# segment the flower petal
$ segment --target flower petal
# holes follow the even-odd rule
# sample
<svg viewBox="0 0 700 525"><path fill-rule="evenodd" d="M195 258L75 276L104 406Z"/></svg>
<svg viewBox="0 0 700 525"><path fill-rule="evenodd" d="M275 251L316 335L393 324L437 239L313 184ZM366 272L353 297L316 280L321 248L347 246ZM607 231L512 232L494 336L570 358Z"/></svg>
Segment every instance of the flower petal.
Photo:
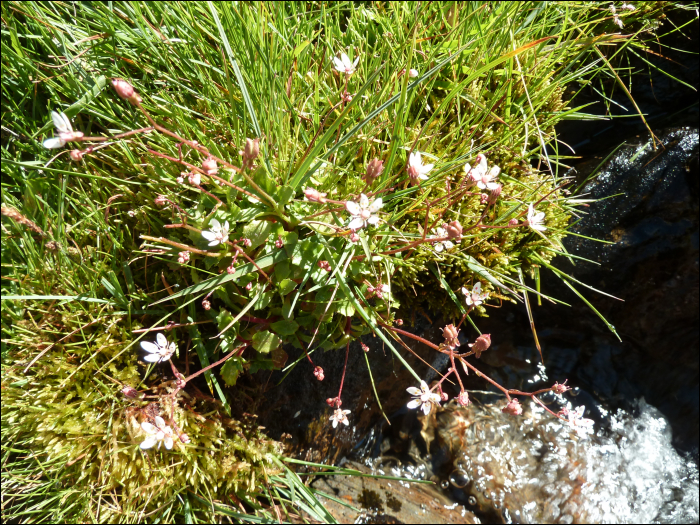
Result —
<svg viewBox="0 0 700 525"><path fill-rule="evenodd" d="M158 428L162 429L166 427L164 419L160 416L157 416L153 419L155 419L156 425Z"/></svg>
<svg viewBox="0 0 700 525"><path fill-rule="evenodd" d="M450 241L444 241L443 243L444 247L448 250L453 248L454 246L454 244Z"/></svg>
<svg viewBox="0 0 700 525"><path fill-rule="evenodd" d="M149 434L151 434L155 435L157 432L157 430L155 426L148 422L142 422L141 425L142 430Z"/></svg>
<svg viewBox="0 0 700 525"><path fill-rule="evenodd" d="M415 400L411 400L407 405L407 408L412 409L414 409L420 406L422 402L421 401L420 399L413 399Z"/></svg>
<svg viewBox="0 0 700 525"><path fill-rule="evenodd" d="M52 118L55 128L61 133L72 133L72 127L68 118L63 112L59 113L55 111L52 111Z"/></svg>
<svg viewBox="0 0 700 525"><path fill-rule="evenodd" d="M346 201L345 206L347 211L352 215L359 215L361 211L360 205L357 203L353 201Z"/></svg>
<svg viewBox="0 0 700 525"><path fill-rule="evenodd" d="M155 353L154 354L150 354L145 356L143 359L148 362L158 362L161 360L161 356L159 354Z"/></svg>
<svg viewBox="0 0 700 525"><path fill-rule="evenodd" d="M421 409L425 415L428 415L430 413L431 407L431 403L427 402L426 402L422 404Z"/></svg>
<svg viewBox="0 0 700 525"><path fill-rule="evenodd" d="M225 221L223 228L227 233L230 227L229 222L229 221Z"/></svg>
<svg viewBox="0 0 700 525"><path fill-rule="evenodd" d="M159 352L159 349L157 345L151 342L143 341L140 344L141 348L146 351L150 353L155 353Z"/></svg>
<svg viewBox="0 0 700 525"><path fill-rule="evenodd" d="M364 222L361 217L356 217L346 226L351 229L356 230L360 229L364 226Z"/></svg>
<svg viewBox="0 0 700 525"><path fill-rule="evenodd" d="M167 348L168 343L167 339L162 333L158 333L156 336L156 340L159 347L163 348Z"/></svg>
<svg viewBox="0 0 700 525"><path fill-rule="evenodd" d="M213 232L208 230L205 230L201 232L202 237L206 240L209 241L213 240L216 236L217 235Z"/></svg>
<svg viewBox="0 0 700 525"><path fill-rule="evenodd" d="M217 246L221 242L217 239L213 239L215 240L211 240L208 244L209 247Z"/></svg>
<svg viewBox="0 0 700 525"><path fill-rule="evenodd" d="M378 216L374 215L367 219L367 222L372 225L376 225L380 220L380 219Z"/></svg>
<svg viewBox="0 0 700 525"><path fill-rule="evenodd" d="M382 198L378 198L374 200L374 202L369 206L369 210L372 214L377 212L382 208L383 204Z"/></svg>
<svg viewBox="0 0 700 525"><path fill-rule="evenodd" d="M419 396L421 393L420 389L419 389L415 387L409 387L406 389L408 393L415 396Z"/></svg>
<svg viewBox="0 0 700 525"><path fill-rule="evenodd" d="M337 419L333 418L331 418L333 422L332 424L333 428L337 428L338 423Z"/></svg>
<svg viewBox="0 0 700 525"><path fill-rule="evenodd" d="M352 63L347 54L345 53L341 53L341 58L342 62L346 69L349 69L351 66L352 68Z"/></svg>
<svg viewBox="0 0 700 525"><path fill-rule="evenodd" d="M341 59L337 57L333 57L334 68L340 72L344 72L345 71L345 67Z"/></svg>
<svg viewBox="0 0 700 525"><path fill-rule="evenodd" d="M349 425L349 421L347 417L345 417L342 419L342 423L347 426Z"/></svg>
<svg viewBox="0 0 700 525"><path fill-rule="evenodd" d="M480 294L482 289L482 287L481 282L477 282L474 286L473 289L473 293L478 294Z"/></svg>
<svg viewBox="0 0 700 525"><path fill-rule="evenodd" d="M64 146L65 144L65 140L56 137L52 137L45 140L44 140L42 144L44 148L51 149L56 149Z"/></svg>
<svg viewBox="0 0 700 525"><path fill-rule="evenodd" d="M171 436L166 436L163 442L164 442L165 448L169 450L172 449L173 445L173 440Z"/></svg>
<svg viewBox="0 0 700 525"><path fill-rule="evenodd" d="M360 198L359 205L361 209L367 209L369 206L369 201L368 197L364 194L361 194Z"/></svg>
<svg viewBox="0 0 700 525"><path fill-rule="evenodd" d="M157 440L155 436L149 436L140 444L140 448L144 450L153 447L157 442Z"/></svg>
<svg viewBox="0 0 700 525"><path fill-rule="evenodd" d="M221 225L219 221L215 218L211 220L209 224L212 230L216 231L221 229Z"/></svg>
<svg viewBox="0 0 700 525"><path fill-rule="evenodd" d="M427 173L434 168L434 164L427 164L423 166L422 167L420 171L422 176L423 175Z"/></svg>

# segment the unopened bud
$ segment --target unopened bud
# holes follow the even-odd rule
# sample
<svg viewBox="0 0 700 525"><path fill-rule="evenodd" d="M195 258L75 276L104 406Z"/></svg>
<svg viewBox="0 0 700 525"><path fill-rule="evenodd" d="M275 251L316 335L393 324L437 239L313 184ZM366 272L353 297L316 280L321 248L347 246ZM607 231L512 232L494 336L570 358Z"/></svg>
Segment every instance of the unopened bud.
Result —
<svg viewBox="0 0 700 525"><path fill-rule="evenodd" d="M401 319L397 319L394 321L397 326L402 326L403 324L403 320Z"/></svg>
<svg viewBox="0 0 700 525"><path fill-rule="evenodd" d="M70 156L72 161L77 162L81 161L83 158L84 154L83 150L75 149L70 151Z"/></svg>
<svg viewBox="0 0 700 525"><path fill-rule="evenodd" d="M168 200L166 196L164 195L159 195L154 199L154 203L159 206L163 206L167 204Z"/></svg>
<svg viewBox="0 0 700 525"><path fill-rule="evenodd" d="M502 190L502 185L498 184L493 190L492 189L488 199L489 204L493 204L497 201L501 194Z"/></svg>
<svg viewBox="0 0 700 525"><path fill-rule="evenodd" d="M328 272L330 272L332 269L329 262L324 260L322 261L318 261L317 266L318 264L318 267Z"/></svg>
<svg viewBox="0 0 700 525"><path fill-rule="evenodd" d="M466 407L470 402L468 395L466 391L461 391L457 398L457 403L461 406L462 406Z"/></svg>
<svg viewBox="0 0 700 525"><path fill-rule="evenodd" d="M523 410L522 407L517 399L513 398L507 404L502 410L502 412L510 415L517 416L522 415Z"/></svg>
<svg viewBox="0 0 700 525"><path fill-rule="evenodd" d="M482 205L487 203L489 199L488 195L484 194L481 194L480 199L480 204L482 204Z"/></svg>
<svg viewBox="0 0 700 525"><path fill-rule="evenodd" d="M491 339L490 334L482 334L476 339L475 343L469 345L475 353L476 358L480 358L481 353L485 351L490 347L491 343Z"/></svg>
<svg viewBox="0 0 700 525"><path fill-rule="evenodd" d="M226 270L228 275L234 274L236 270L235 266L232 264L228 266Z"/></svg>
<svg viewBox="0 0 700 525"><path fill-rule="evenodd" d="M415 69L410 69L409 72L409 77L411 78L415 78L419 76L419 72Z"/></svg>
<svg viewBox="0 0 700 525"><path fill-rule="evenodd" d="M121 391L124 396L133 399L140 398L141 394L135 389L131 387L127 386L124 386Z"/></svg>
<svg viewBox="0 0 700 525"><path fill-rule="evenodd" d="M326 197L327 193L322 193L315 189L307 187L304 191L306 199L312 202L326 203L325 195Z"/></svg>
<svg viewBox="0 0 700 525"><path fill-rule="evenodd" d="M322 381L324 380L324 371L321 366L316 366L314 369L313 373L317 380Z"/></svg>
<svg viewBox="0 0 700 525"><path fill-rule="evenodd" d="M380 176L383 171L384 167L382 161L374 157L368 164L366 170L365 178L367 183L371 183L375 179Z"/></svg>
<svg viewBox="0 0 700 525"><path fill-rule="evenodd" d="M191 440L187 434L183 433L182 432L179 436L179 439L181 443L186 444L190 442Z"/></svg>
<svg viewBox="0 0 700 525"><path fill-rule="evenodd" d="M141 100L130 83L122 79L115 78L111 81L114 88L117 93L121 98L126 100L133 104L140 102Z"/></svg>
<svg viewBox="0 0 700 525"><path fill-rule="evenodd" d="M190 261L190 252L186 251L183 251L178 253L178 262L181 264L185 264Z"/></svg>
<svg viewBox="0 0 700 525"><path fill-rule="evenodd" d="M457 240L461 239L462 231L463 231L462 227L459 222L456 220L442 226L446 230L448 239L457 239Z"/></svg>
<svg viewBox="0 0 700 525"><path fill-rule="evenodd" d="M284 243L281 237L279 235L278 238L275 242L275 247L278 248L282 248L284 245Z"/></svg>
<svg viewBox="0 0 700 525"><path fill-rule="evenodd" d="M259 153L259 138L253 139L247 138L243 154L243 161L244 165L250 166L253 160L258 157Z"/></svg>
<svg viewBox="0 0 700 525"><path fill-rule="evenodd" d="M442 327L443 336L445 339L444 345L448 348L452 350L461 344L458 341L459 330L452 324L450 324L443 328Z"/></svg>
<svg viewBox="0 0 700 525"><path fill-rule="evenodd" d="M446 402L449 398L447 393L441 391L440 396L442 402Z"/></svg>
<svg viewBox="0 0 700 525"><path fill-rule="evenodd" d="M509 226L514 227L518 225L518 220L514 218L512 219L510 219L510 221L508 223Z"/></svg>
<svg viewBox="0 0 700 525"><path fill-rule="evenodd" d="M218 173L218 167L217 162L212 156L202 162L202 170L208 175L214 175Z"/></svg>
<svg viewBox="0 0 700 525"><path fill-rule="evenodd" d="M192 172L188 174L188 180L191 185L198 186L201 184L201 175L196 172Z"/></svg>
<svg viewBox="0 0 700 525"><path fill-rule="evenodd" d="M202 307L207 311L211 309L211 304L209 300L208 299L204 299L202 302Z"/></svg>
<svg viewBox="0 0 700 525"><path fill-rule="evenodd" d="M184 177L182 176L178 176L176 180L177 180L178 184L183 184L184 182Z"/></svg>
<svg viewBox="0 0 700 525"><path fill-rule="evenodd" d="M252 282L249 282L245 287L246 290L249 291L251 290L253 285L252 286Z"/></svg>
<svg viewBox="0 0 700 525"><path fill-rule="evenodd" d="M333 398L327 398L326 402L330 407L334 408L338 408L342 405L342 401L337 397Z"/></svg>
<svg viewBox="0 0 700 525"><path fill-rule="evenodd" d="M360 239L359 235L355 232L353 231L349 236L350 241L354 243L358 242Z"/></svg>
<svg viewBox="0 0 700 525"><path fill-rule="evenodd" d="M369 352L370 348L366 345L367 344L361 343L361 347L362 349L365 353Z"/></svg>
<svg viewBox="0 0 700 525"><path fill-rule="evenodd" d="M251 240L247 238L242 238L244 239L241 239L242 244L246 247L248 247L252 246L252 242Z"/></svg>

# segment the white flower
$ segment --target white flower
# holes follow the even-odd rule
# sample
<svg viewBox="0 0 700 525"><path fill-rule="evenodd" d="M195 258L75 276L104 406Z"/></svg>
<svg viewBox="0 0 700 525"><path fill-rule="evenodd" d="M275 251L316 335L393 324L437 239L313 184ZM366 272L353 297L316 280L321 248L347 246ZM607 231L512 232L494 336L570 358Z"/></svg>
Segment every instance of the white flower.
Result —
<svg viewBox="0 0 700 525"><path fill-rule="evenodd" d="M421 153L416 151L409 154L408 169L408 174L412 184L416 185L422 180L427 180L428 178L427 174L434 166L434 164L429 164L423 165L422 160Z"/></svg>
<svg viewBox="0 0 700 525"><path fill-rule="evenodd" d="M536 213L532 204L530 204L528 210L528 223L531 228L535 230L541 231L545 231L547 229L544 225L545 212L540 212Z"/></svg>
<svg viewBox="0 0 700 525"><path fill-rule="evenodd" d="M336 70L347 75L350 75L355 72L356 66L359 60L359 55L353 63L345 53L341 53L341 58L335 57L333 58L334 66Z"/></svg>
<svg viewBox="0 0 700 525"><path fill-rule="evenodd" d="M477 306L481 305L484 300L488 298L489 294L487 291L482 293L481 282L477 282L472 289L470 293L464 286L461 290L466 297L466 304L469 306Z"/></svg>
<svg viewBox="0 0 700 525"><path fill-rule="evenodd" d="M431 393L427 384L423 381L421 381L420 389L413 387L407 388L407 391L416 398L410 401L406 406L410 409L418 408L420 406L425 415L429 414L433 404L439 406L440 404L441 398L439 394Z"/></svg>
<svg viewBox="0 0 700 525"><path fill-rule="evenodd" d="M173 432L171 428L165 424L165 422L162 417L156 415L155 419L156 425L146 422L142 422L141 425L142 430L148 434L145 440L140 444L140 449L149 449L157 443L159 449L162 442L169 451L173 446Z"/></svg>
<svg viewBox="0 0 700 525"><path fill-rule="evenodd" d="M162 333L158 333L156 337L156 343L142 341L140 345L142 349L150 354L144 357L144 360L148 362L157 362L157 363L169 360L177 348L175 341L169 344L166 338Z"/></svg>
<svg viewBox="0 0 700 525"><path fill-rule="evenodd" d="M636 9L633 5L625 3L622 4L621 9L632 11L633 11Z"/></svg>
<svg viewBox="0 0 700 525"><path fill-rule="evenodd" d="M350 412L350 410L343 410L338 407L330 418L332 422L333 429L337 427L340 422L347 426L349 423L347 416Z"/></svg>
<svg viewBox="0 0 700 525"><path fill-rule="evenodd" d="M567 409L563 410L568 419L569 426L576 431L578 435L584 435L593 431L594 420L583 418L583 414L585 410L585 406L580 406L572 411Z"/></svg>
<svg viewBox="0 0 700 525"><path fill-rule="evenodd" d="M365 194L361 194L360 200L359 204L353 201L348 200L345 204L346 209L353 217L347 227L353 230L357 230L363 227L367 226L367 224L376 225L380 220L377 213L383 204L381 198L374 200L370 203L369 199Z"/></svg>
<svg viewBox="0 0 700 525"><path fill-rule="evenodd" d="M83 133L78 131L73 131L72 126L67 116L63 112L59 113L55 111L52 111L52 119L55 127L58 133L58 137L49 138L43 141L43 146L48 149L54 149L63 147L66 143L83 137Z"/></svg>
<svg viewBox="0 0 700 525"><path fill-rule="evenodd" d="M434 247L435 252L439 253L446 249L447 250L451 249L455 246L451 241L447 240L441 241L436 241L432 243ZM437 234L430 237L431 238L443 238L448 236L447 232L444 227L439 227L433 231Z"/></svg>
<svg viewBox="0 0 700 525"><path fill-rule="evenodd" d="M497 177L500 172L500 167L495 165L487 172L482 174L477 182L477 187L481 189L486 189L493 190L497 188L499 184L491 181Z"/></svg>
<svg viewBox="0 0 700 525"><path fill-rule="evenodd" d="M477 165L471 167L469 163L466 163L464 167L465 174L469 175L474 182L478 182L482 180L482 176L486 174L487 168L487 159L485 155L480 153L476 158Z"/></svg>
<svg viewBox="0 0 700 525"><path fill-rule="evenodd" d="M210 230L201 231L202 236L209 242L208 246L215 246L223 243L228 240L229 230L229 222L225 221L223 227L216 218L210 221Z"/></svg>

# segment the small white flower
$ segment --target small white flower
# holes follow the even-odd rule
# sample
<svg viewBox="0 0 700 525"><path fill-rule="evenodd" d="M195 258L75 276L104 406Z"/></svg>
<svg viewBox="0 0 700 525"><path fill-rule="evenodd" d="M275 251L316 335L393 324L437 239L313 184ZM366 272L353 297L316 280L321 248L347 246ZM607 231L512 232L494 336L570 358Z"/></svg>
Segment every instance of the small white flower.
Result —
<svg viewBox="0 0 700 525"><path fill-rule="evenodd" d="M360 200L359 204L353 201L348 200L345 204L346 209L353 217L347 225L351 230L357 230L367 226L367 224L376 225L380 220L377 213L383 204L381 197L370 202L366 194L361 194Z"/></svg>
<svg viewBox="0 0 700 525"><path fill-rule="evenodd" d="M532 204L530 204L528 210L528 223L531 228L535 230L541 231L545 231L547 229L544 225L545 212L540 212L536 213Z"/></svg>
<svg viewBox="0 0 700 525"><path fill-rule="evenodd" d="M573 410L565 409L565 415L567 416L569 425L572 429L576 431L578 435L585 435L593 431L594 420L583 418L583 414L585 410L585 406L580 406Z"/></svg>
<svg viewBox="0 0 700 525"><path fill-rule="evenodd" d="M156 362L158 363L169 360L177 348L175 341L169 344L166 338L162 333L158 333L156 337L156 343L142 341L140 345L142 349L150 354L144 357L144 360L148 362Z"/></svg>
<svg viewBox="0 0 700 525"><path fill-rule="evenodd" d="M444 250L453 249L454 245L451 241L447 240L441 241L435 241L432 243L436 253L440 253ZM434 231L437 234L430 237L431 238L443 238L448 236L447 232L444 227L439 227L432 231Z"/></svg>
<svg viewBox="0 0 700 525"><path fill-rule="evenodd" d="M141 422L141 428L147 435L146 439L140 444L140 448L145 450L151 448L158 442L158 449L162 443L169 451L173 446L173 432L171 428L165 424L165 422L162 417L156 415L155 419L156 425L146 422Z"/></svg>
<svg viewBox="0 0 700 525"><path fill-rule="evenodd" d="M407 388L407 392L416 398L412 400L406 405L410 409L418 408L420 406L425 415L429 414L433 404L439 407L441 399L440 395L431 392L427 384L423 381L421 381L420 389L413 387Z"/></svg>
<svg viewBox="0 0 700 525"><path fill-rule="evenodd" d="M466 304L469 306L478 306L482 304L482 302L488 298L489 294L488 292L482 292L481 282L477 282L472 289L470 293L464 286L461 290L466 297Z"/></svg>
<svg viewBox="0 0 700 525"><path fill-rule="evenodd" d="M216 218L210 221L210 230L201 231L202 236L209 242L208 246L212 247L223 243L228 240L229 230L229 222L225 221L223 227Z"/></svg>
<svg viewBox="0 0 700 525"><path fill-rule="evenodd" d="M487 172L487 159L485 155L481 153L477 155L476 160L477 164L473 167L467 162L464 167L465 174L467 174L473 181L478 183Z"/></svg>
<svg viewBox="0 0 700 525"><path fill-rule="evenodd" d="M427 180L428 178L427 174L434 166L434 164L429 164L423 165L422 160L421 153L416 151L409 154L408 169L408 173L411 183L415 185L419 184L420 180Z"/></svg>
<svg viewBox="0 0 700 525"><path fill-rule="evenodd" d="M621 9L632 11L633 11L636 9L633 5L625 3L623 3L621 7Z"/></svg>
<svg viewBox="0 0 700 525"><path fill-rule="evenodd" d="M336 70L347 75L350 75L355 72L357 64L359 60L359 56L352 63L347 54L341 53L341 58L335 57L333 58L334 66Z"/></svg>
<svg viewBox="0 0 700 525"><path fill-rule="evenodd" d="M49 138L43 141L43 146L48 149L54 149L62 147L67 143L83 137L83 133L78 131L73 131L72 126L67 116L63 112L59 113L55 111L52 111L52 119L55 127L58 133L58 137Z"/></svg>
<svg viewBox="0 0 700 525"><path fill-rule="evenodd" d="M482 174L480 178L477 182L477 187L481 189L485 189L494 190L499 186L498 183L492 182L491 181L497 178L500 172L500 167L493 165L488 172Z"/></svg>
<svg viewBox="0 0 700 525"><path fill-rule="evenodd" d="M350 410L343 410L338 407L330 418L332 422L333 429L337 427L340 422L347 426L349 423L347 416L350 412Z"/></svg>

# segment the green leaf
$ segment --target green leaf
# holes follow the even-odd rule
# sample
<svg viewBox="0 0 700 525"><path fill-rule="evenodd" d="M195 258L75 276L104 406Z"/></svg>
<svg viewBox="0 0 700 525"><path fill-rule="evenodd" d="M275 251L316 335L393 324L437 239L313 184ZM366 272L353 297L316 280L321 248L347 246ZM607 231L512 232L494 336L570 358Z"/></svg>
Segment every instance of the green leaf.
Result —
<svg viewBox="0 0 700 525"><path fill-rule="evenodd" d="M241 358L237 356L233 356L225 362L220 371L221 376L225 383L229 386L234 386L240 373L243 371L243 363Z"/></svg>
<svg viewBox="0 0 700 525"><path fill-rule="evenodd" d="M289 261L285 260L275 265L274 271L274 275L277 280L280 281L286 280L290 273L290 268Z"/></svg>
<svg viewBox="0 0 700 525"><path fill-rule="evenodd" d="M285 296L292 292L298 284L290 279L284 279L278 284L280 295Z"/></svg>
<svg viewBox="0 0 700 525"><path fill-rule="evenodd" d="M347 298L343 298L337 302L337 312L342 315L346 317L352 317L355 313L355 309L351 302Z"/></svg>
<svg viewBox="0 0 700 525"><path fill-rule="evenodd" d="M253 348L257 350L258 352L267 354L280 345L281 341L276 335L266 330L264 330L255 334L252 339Z"/></svg>
<svg viewBox="0 0 700 525"><path fill-rule="evenodd" d="M270 327L273 331L280 335L284 336L288 336L296 333L299 328L299 326L295 321L291 320L282 320L271 324Z"/></svg>
<svg viewBox="0 0 700 525"><path fill-rule="evenodd" d="M282 206L286 205L294 196L295 192L293 188L289 186L284 186L279 189L278 196L278 203Z"/></svg>
<svg viewBox="0 0 700 525"><path fill-rule="evenodd" d="M252 242L250 248L255 248L264 243L267 239L271 230L272 226L269 221L259 220L254 220L244 226L243 233L244 237L248 238Z"/></svg>
<svg viewBox="0 0 700 525"><path fill-rule="evenodd" d="M259 310L264 308L268 306L272 299L273 295L273 291L265 291L257 296L257 299L253 307L254 310Z"/></svg>

